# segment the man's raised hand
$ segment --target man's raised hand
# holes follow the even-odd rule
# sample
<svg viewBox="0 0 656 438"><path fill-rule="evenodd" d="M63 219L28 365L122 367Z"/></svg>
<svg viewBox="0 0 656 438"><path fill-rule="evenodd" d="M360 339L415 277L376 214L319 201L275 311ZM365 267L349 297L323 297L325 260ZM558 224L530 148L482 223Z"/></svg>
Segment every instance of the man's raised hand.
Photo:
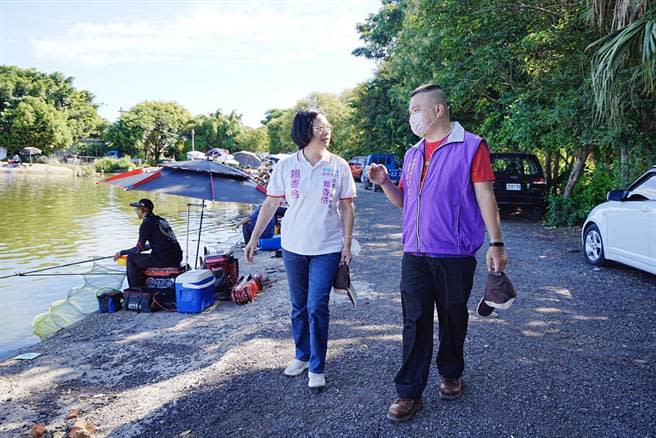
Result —
<svg viewBox="0 0 656 438"><path fill-rule="evenodd" d="M381 186L389 179L388 172L385 166L381 164L372 164L368 170L368 177L371 182L377 185Z"/></svg>

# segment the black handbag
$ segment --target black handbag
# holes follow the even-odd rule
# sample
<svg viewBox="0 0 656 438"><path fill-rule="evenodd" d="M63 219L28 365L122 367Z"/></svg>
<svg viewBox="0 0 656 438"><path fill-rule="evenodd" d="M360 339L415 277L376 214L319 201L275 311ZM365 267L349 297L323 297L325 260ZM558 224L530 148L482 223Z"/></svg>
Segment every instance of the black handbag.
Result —
<svg viewBox="0 0 656 438"><path fill-rule="evenodd" d="M155 311L159 308L154 304L153 299L154 291L142 288L128 288L123 291L124 305L126 311L133 311L139 313L150 313Z"/></svg>
<svg viewBox="0 0 656 438"><path fill-rule="evenodd" d="M211 270L215 277L215 284L216 298L220 301L231 301L231 285L232 283L228 274L221 268L216 268Z"/></svg>

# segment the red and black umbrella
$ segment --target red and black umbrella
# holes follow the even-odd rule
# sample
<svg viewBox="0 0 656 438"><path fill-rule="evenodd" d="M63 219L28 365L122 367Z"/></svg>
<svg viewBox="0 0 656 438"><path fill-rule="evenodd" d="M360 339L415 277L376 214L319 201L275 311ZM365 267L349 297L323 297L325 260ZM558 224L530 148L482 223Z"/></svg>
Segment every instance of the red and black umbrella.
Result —
<svg viewBox="0 0 656 438"><path fill-rule="evenodd" d="M192 160L163 164L162 167L150 170L138 169L109 177L98 182L120 186L125 189L169 194L211 201L232 202L254 204L260 204L266 197L266 188L254 182L248 174L237 169L207 160ZM199 204L202 207L196 256L197 262L199 249L205 203ZM187 257L188 253L188 229L187 231ZM188 216L190 207L196 204L188 204Z"/></svg>
<svg viewBox="0 0 656 438"><path fill-rule="evenodd" d="M112 176L98 182L117 185L127 190L135 190L170 194L212 201L233 202L255 204L263 202L266 196L266 189L252 180L250 175L237 169L207 160L195 160L170 163L165 164L160 168L152 170L139 169Z"/></svg>

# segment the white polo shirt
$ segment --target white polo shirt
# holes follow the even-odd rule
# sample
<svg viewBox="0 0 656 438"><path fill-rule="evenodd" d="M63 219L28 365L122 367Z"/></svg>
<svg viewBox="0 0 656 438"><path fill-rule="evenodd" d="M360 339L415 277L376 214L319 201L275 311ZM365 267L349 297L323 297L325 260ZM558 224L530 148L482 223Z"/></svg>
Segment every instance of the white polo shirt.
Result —
<svg viewBox="0 0 656 438"><path fill-rule="evenodd" d="M288 209L282 221L281 234L281 243L284 250L303 255L319 255L343 251L343 228L339 204L340 200L356 197L355 185L348 163L340 157L324 150L320 160L314 167L309 163L301 151L281 160L274 166L267 190L267 196L285 198L288 204Z"/></svg>

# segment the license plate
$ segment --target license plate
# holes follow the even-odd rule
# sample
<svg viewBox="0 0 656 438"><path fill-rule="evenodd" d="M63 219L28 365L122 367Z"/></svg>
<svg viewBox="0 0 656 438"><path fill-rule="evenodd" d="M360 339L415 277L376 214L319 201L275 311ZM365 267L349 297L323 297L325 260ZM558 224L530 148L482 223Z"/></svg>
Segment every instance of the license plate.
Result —
<svg viewBox="0 0 656 438"><path fill-rule="evenodd" d="M506 185L506 190L511 191L521 191L521 184L517 184L509 183L507 184Z"/></svg>

